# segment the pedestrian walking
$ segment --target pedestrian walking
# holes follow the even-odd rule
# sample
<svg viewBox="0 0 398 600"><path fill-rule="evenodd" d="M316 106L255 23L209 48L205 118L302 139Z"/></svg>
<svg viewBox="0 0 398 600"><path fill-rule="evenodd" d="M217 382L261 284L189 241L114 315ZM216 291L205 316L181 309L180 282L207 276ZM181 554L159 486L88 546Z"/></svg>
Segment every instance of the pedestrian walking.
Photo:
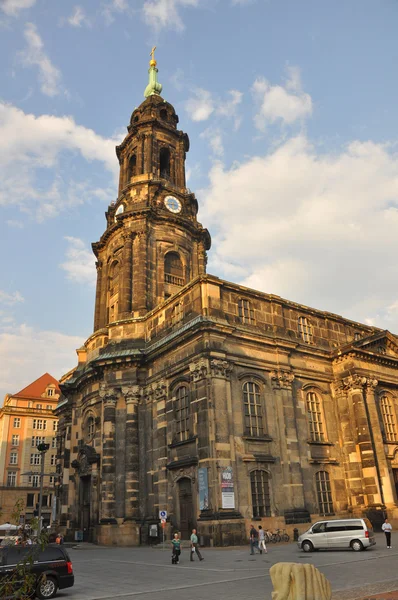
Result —
<svg viewBox="0 0 398 600"><path fill-rule="evenodd" d="M178 533L175 533L172 542L172 564L179 564L179 559L181 552L181 541L179 537Z"/></svg>
<svg viewBox="0 0 398 600"><path fill-rule="evenodd" d="M197 533L196 529L194 529L193 528L191 538L190 536L191 545L190 560L193 561L193 555L196 553L199 558L200 561L204 560L203 559L200 552L199 547Z"/></svg>
<svg viewBox="0 0 398 600"><path fill-rule="evenodd" d="M255 554L254 549L255 549L255 547L260 554L260 550L258 544L258 533L256 529L252 523L251 527L249 537L250 535L250 554L253 555Z"/></svg>
<svg viewBox="0 0 398 600"><path fill-rule="evenodd" d="M387 548L390 548L391 550L391 537L392 527L391 522L390 524L387 517L385 520L385 521L382 526L382 530L384 531L386 538L386 542Z"/></svg>
<svg viewBox="0 0 398 600"><path fill-rule="evenodd" d="M262 554L262 551L263 549L266 554L267 552L267 550L265 542L265 533L261 525L260 524L258 533L259 537L259 546L260 554Z"/></svg>

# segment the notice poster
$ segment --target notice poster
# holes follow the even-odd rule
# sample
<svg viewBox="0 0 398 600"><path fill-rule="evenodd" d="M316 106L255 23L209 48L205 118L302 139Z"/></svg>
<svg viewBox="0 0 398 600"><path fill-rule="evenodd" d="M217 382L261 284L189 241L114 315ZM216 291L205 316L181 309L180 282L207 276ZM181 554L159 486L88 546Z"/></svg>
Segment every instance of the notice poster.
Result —
<svg viewBox="0 0 398 600"><path fill-rule="evenodd" d="M221 480L222 502L222 509L235 509L234 488L233 472L232 467L227 467L221 470Z"/></svg>
<svg viewBox="0 0 398 600"><path fill-rule="evenodd" d="M209 504L208 477L208 468L199 468L198 471L199 495L199 506L200 510L206 510L209 508Z"/></svg>

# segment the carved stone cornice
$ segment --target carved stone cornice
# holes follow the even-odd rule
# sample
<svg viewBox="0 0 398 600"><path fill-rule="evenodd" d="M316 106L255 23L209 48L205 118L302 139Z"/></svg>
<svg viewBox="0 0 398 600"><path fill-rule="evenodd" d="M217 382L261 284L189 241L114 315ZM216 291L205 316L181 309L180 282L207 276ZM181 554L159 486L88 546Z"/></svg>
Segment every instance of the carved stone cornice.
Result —
<svg viewBox="0 0 398 600"><path fill-rule="evenodd" d="M160 400L167 396L167 387L166 383L163 379L153 384L153 389L155 397L156 400Z"/></svg>
<svg viewBox="0 0 398 600"><path fill-rule="evenodd" d="M208 362L206 359L202 358L196 362L189 365L190 374L192 382L195 382L206 377L208 370Z"/></svg>
<svg viewBox="0 0 398 600"><path fill-rule="evenodd" d="M141 386L136 385L132 385L130 386L124 386L121 388L125 399L126 403L127 404L131 403L138 404L141 398L142 394L142 390Z"/></svg>
<svg viewBox="0 0 398 600"><path fill-rule="evenodd" d="M214 377L227 378L232 370L232 365L229 361L220 359L211 359L210 362L211 376Z"/></svg>
<svg viewBox="0 0 398 600"><path fill-rule="evenodd" d="M272 385L275 389L291 389L293 381L295 377L293 373L289 371L278 370L278 371L270 371L270 377Z"/></svg>

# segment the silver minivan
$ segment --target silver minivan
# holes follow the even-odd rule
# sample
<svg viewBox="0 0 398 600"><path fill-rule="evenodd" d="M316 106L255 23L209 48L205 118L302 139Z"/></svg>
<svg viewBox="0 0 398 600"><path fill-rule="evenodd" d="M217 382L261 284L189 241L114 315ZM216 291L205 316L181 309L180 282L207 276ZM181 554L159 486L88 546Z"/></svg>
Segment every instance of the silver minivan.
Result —
<svg viewBox="0 0 398 600"><path fill-rule="evenodd" d="M304 533L299 536L298 541L299 548L306 552L310 552L314 550L340 548L351 548L355 551L360 551L376 544L375 538L372 525L367 518L361 518L359 519L329 520L319 521L314 524Z"/></svg>

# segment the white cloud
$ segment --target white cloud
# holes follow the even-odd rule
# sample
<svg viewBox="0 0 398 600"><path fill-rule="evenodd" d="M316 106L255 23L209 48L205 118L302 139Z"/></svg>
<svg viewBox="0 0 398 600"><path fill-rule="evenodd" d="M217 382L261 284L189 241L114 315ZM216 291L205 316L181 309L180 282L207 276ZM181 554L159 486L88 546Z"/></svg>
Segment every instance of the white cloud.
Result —
<svg viewBox="0 0 398 600"><path fill-rule="evenodd" d="M225 117L234 119L234 125L236 131L239 127L241 120L237 113L237 107L241 104L243 97L243 93L237 90L229 90L228 94L230 98L229 100L219 101L216 110L216 114Z"/></svg>
<svg viewBox="0 0 398 600"><path fill-rule="evenodd" d="M85 244L81 239L67 236L65 238L69 245L66 251L66 260L59 266L66 271L68 279L76 283L80 283L94 285L96 280L95 258L93 252L87 248Z"/></svg>
<svg viewBox="0 0 398 600"><path fill-rule="evenodd" d="M188 99L185 104L185 109L193 121L203 121L208 119L213 112L215 107L214 104L214 100L211 93L206 90L201 88L197 88L194 93L194 96Z"/></svg>
<svg viewBox="0 0 398 600"><path fill-rule="evenodd" d="M200 134L200 137L208 140L211 150L215 157L222 157L224 154L224 148L223 144L222 133L219 128L212 128L210 127Z"/></svg>
<svg viewBox="0 0 398 600"><path fill-rule="evenodd" d="M179 31L183 31L185 28L184 24L180 15L179 9L186 7L197 7L200 0L145 0L143 7L143 16L146 23L158 30L165 28L170 28Z"/></svg>
<svg viewBox="0 0 398 600"><path fill-rule="evenodd" d="M336 153L320 153L303 135L287 141L264 156L253 157L233 168L227 169L217 160L211 172L209 190L200 192L204 200L199 218L213 233L213 248L209 255L209 271L223 274L236 273L243 284L324 310L336 312L357 320L369 319L398 333L398 298L396 270L396 258L398 250L398 157L395 146L355 141Z"/></svg>
<svg viewBox="0 0 398 600"><path fill-rule="evenodd" d="M23 65L28 67L33 66L38 67L42 93L51 97L59 94L61 90L60 86L61 74L58 68L54 66L44 50L44 45L35 25L32 23L27 23L25 29L24 34L27 44L27 49L20 53L20 57Z"/></svg>
<svg viewBox="0 0 398 600"><path fill-rule="evenodd" d="M67 335L57 331L37 330L25 324L7 327L3 327L0 331L0 362L2 366L0 373L0 404L6 393L15 393L48 371L57 379L77 364L75 352L85 340L79 336Z"/></svg>
<svg viewBox="0 0 398 600"><path fill-rule="evenodd" d="M303 91L301 82L299 69L295 67L288 67L288 77L284 86L280 85L271 85L264 77L258 77L251 88L256 102L258 106L258 111L255 117L255 122L256 126L259 130L264 131L268 125L279 121L286 125L290 125L297 121L301 121L310 116L313 109L311 96Z"/></svg>
<svg viewBox="0 0 398 600"><path fill-rule="evenodd" d="M97 198L103 199L108 190L97 189L88 181L79 182L71 181L68 175L64 181L62 167L66 156L79 155L88 161L99 161L117 180L118 166L114 146L120 138L103 138L92 130L77 124L71 116L58 117L49 115L34 116L10 105L0 103L0 206L12 203L41 219L53 216L68 206ZM44 183L49 179L51 183ZM114 189L109 191L113 195Z"/></svg>
<svg viewBox="0 0 398 600"><path fill-rule="evenodd" d="M107 24L111 24L114 20L114 14L116 13L120 14L125 13L130 11L130 6L128 0L110 0L110 2L104 4L102 10L102 14Z"/></svg>
<svg viewBox="0 0 398 600"><path fill-rule="evenodd" d="M25 301L22 295L17 291L14 292L10 294L1 290L0 291L0 305L4 305L11 306Z"/></svg>
<svg viewBox="0 0 398 600"><path fill-rule="evenodd" d="M36 0L0 0L0 8L6 15L11 16L17 17L22 10L30 8L36 4Z"/></svg>
<svg viewBox="0 0 398 600"><path fill-rule="evenodd" d="M71 16L67 19L67 23L68 23L73 27L82 27L83 25L90 26L91 24L89 20L86 16L84 10L81 6L77 5L78 6L75 6Z"/></svg>

